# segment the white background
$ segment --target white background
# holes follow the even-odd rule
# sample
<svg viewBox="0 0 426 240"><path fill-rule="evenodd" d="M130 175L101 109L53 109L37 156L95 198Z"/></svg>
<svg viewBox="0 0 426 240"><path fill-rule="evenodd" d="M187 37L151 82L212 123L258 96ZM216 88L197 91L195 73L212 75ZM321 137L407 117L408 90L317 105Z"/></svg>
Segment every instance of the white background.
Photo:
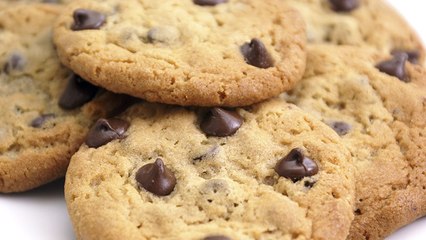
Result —
<svg viewBox="0 0 426 240"><path fill-rule="evenodd" d="M67 213L62 191L63 179L47 186L26 193L7 195L0 194L0 239L5 240L71 240L75 239ZM426 42L426 1L389 0L406 18L420 34L424 42ZM426 218L423 218L393 234L386 240L422 240L426 239Z"/></svg>

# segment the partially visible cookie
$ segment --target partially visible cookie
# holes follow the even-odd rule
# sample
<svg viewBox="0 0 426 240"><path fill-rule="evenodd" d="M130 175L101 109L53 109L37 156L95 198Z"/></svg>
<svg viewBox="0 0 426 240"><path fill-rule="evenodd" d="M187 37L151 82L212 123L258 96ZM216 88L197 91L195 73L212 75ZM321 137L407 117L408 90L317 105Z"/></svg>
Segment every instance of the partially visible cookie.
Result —
<svg viewBox="0 0 426 240"><path fill-rule="evenodd" d="M308 51L308 68L302 81L286 98L308 112L316 116L340 134L346 146L348 146L354 158L356 177L356 214L348 239L382 239L400 227L426 214L426 110L426 70L407 61L408 55L382 55L364 48L323 45L311 45Z"/></svg>
<svg viewBox="0 0 426 240"><path fill-rule="evenodd" d="M88 129L96 118L107 115L109 111L120 105L122 96L115 96L99 89L83 80L65 68L61 66L54 50L51 38L52 32L52 23L60 13L61 7L49 4L19 4L0 10L0 16L0 124L0 192L13 192L27 190L41 185L64 175L70 158L82 143Z"/></svg>
<svg viewBox="0 0 426 240"><path fill-rule="evenodd" d="M0 3L5 5L11 3L19 3L17 4L24 3L37 3L35 2L44 3L49 3L53 4L62 3L66 3L71 1L73 0L2 0L2 3ZM0 6L2 6L1 4Z"/></svg>
<svg viewBox="0 0 426 240"><path fill-rule="evenodd" d="M66 177L65 194L68 208L78 239L186 239L190 240L231 239L346 239L353 216L353 181L351 159L345 146L340 143L338 135L324 124L303 112L298 108L281 100L274 99L248 108L234 110L218 108L200 110L146 103L134 106L119 118L99 120L89 133L86 142L72 158Z"/></svg>
<svg viewBox="0 0 426 240"><path fill-rule="evenodd" d="M280 0L261 1L247 0L218 1L194 0L168 0L164 1L148 0L131 0L125 1L113 0L101 1L74 1L61 15L55 29L55 40L61 61L77 73L96 85L102 86L114 92L125 93L151 101L181 105L210 106L243 106L264 100L291 88L302 77L305 66L305 29L304 22L296 11L288 7Z"/></svg>
<svg viewBox="0 0 426 240"><path fill-rule="evenodd" d="M425 58L425 53L421 41L415 32L398 13L383 0L282 0L302 13L307 25L307 29L308 41L312 43L323 43L325 42L340 45L371 46L386 54L395 51L406 51L417 61L424 63Z"/></svg>

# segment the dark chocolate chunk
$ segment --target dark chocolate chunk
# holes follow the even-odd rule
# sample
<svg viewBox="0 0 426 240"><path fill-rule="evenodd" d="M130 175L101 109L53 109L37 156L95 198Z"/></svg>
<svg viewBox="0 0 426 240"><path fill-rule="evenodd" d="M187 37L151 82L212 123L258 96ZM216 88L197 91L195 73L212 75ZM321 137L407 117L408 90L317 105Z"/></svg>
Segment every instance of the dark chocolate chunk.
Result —
<svg viewBox="0 0 426 240"><path fill-rule="evenodd" d="M213 235L211 236L206 237L202 240L231 240L231 239L225 236L221 235Z"/></svg>
<svg viewBox="0 0 426 240"><path fill-rule="evenodd" d="M308 176L312 176L318 173L318 167L315 161L305 156L300 148L296 148L292 150L291 149L290 153L279 161L278 162L275 167L275 171L281 176L290 179L295 182L303 178Z"/></svg>
<svg viewBox="0 0 426 240"><path fill-rule="evenodd" d="M334 11L339 12L349 12L355 9L359 6L359 0L329 0L331 4Z"/></svg>
<svg viewBox="0 0 426 240"><path fill-rule="evenodd" d="M154 163L147 164L139 169L136 175L136 179L140 186L146 190L156 195L161 196L167 196L173 191L176 184L176 179L173 173L163 163L162 159L158 158Z"/></svg>
<svg viewBox="0 0 426 240"><path fill-rule="evenodd" d="M85 142L89 147L93 148L97 148L108 143L109 142L116 139L121 139L126 138L125 133L130 125L127 121L116 118L112 118L108 119L99 119L95 124L89 131L86 138Z"/></svg>
<svg viewBox="0 0 426 240"><path fill-rule="evenodd" d="M243 119L237 112L215 107L211 109L206 113L201 122L200 125L201 130L208 136L213 136L224 137L233 135L241 126L243 122Z"/></svg>
<svg viewBox="0 0 426 240"><path fill-rule="evenodd" d="M59 106L64 109L69 110L79 107L83 105L93 99L96 94L99 88L95 86L84 80L79 76L74 74L69 80L67 85L59 101Z"/></svg>
<svg viewBox="0 0 426 240"><path fill-rule="evenodd" d="M91 10L85 9L76 9L73 14L74 22L72 26L71 25L71 29L75 31L91 29L98 29L105 23L106 19L105 15L99 12Z"/></svg>
<svg viewBox="0 0 426 240"><path fill-rule="evenodd" d="M131 106L137 103L142 101L142 99L123 94L115 94L114 102L115 102L114 106L109 106L110 109L107 116L109 117L113 117L118 115L122 113L126 110Z"/></svg>
<svg viewBox="0 0 426 240"><path fill-rule="evenodd" d="M409 56L405 53L397 53L399 54L395 54L393 59L388 60L384 61L381 62L376 65L376 68L380 70L380 71L392 76L396 77L402 81L407 82L408 82L408 80L406 76L405 65L406 62Z"/></svg>
<svg viewBox="0 0 426 240"><path fill-rule="evenodd" d="M228 0L193 0L194 3L198 5L205 6L215 6L215 5L228 2Z"/></svg>
<svg viewBox="0 0 426 240"><path fill-rule="evenodd" d="M13 71L19 70L17 71L23 70L26 64L26 60L25 59L21 54L17 53L12 53L14 54L11 54L8 60L5 64L3 68L4 72L8 74Z"/></svg>
<svg viewBox="0 0 426 240"><path fill-rule="evenodd" d="M55 117L55 114L51 113L47 113L49 114L43 114L40 116L32 120L32 121L29 125L35 128L40 128L46 121Z"/></svg>
<svg viewBox="0 0 426 240"><path fill-rule="evenodd" d="M361 210L359 209L357 209L354 211L355 215L361 215Z"/></svg>
<svg viewBox="0 0 426 240"><path fill-rule="evenodd" d="M408 61L413 64L418 64L420 57L420 52L417 50L402 50L396 49L391 52L391 54L395 56L400 54L405 53L408 55Z"/></svg>
<svg viewBox="0 0 426 240"><path fill-rule="evenodd" d="M328 124L339 136L343 136L350 132L351 128L351 124L350 126L348 123L340 121L334 121L336 122L331 122Z"/></svg>
<svg viewBox="0 0 426 240"><path fill-rule="evenodd" d="M255 66L259 68L266 68L273 67L273 60L269 53L268 52L265 46L260 40L255 38L256 39L252 39L250 43L246 43L242 45L240 49L242 54L243 54L245 61L249 64Z"/></svg>

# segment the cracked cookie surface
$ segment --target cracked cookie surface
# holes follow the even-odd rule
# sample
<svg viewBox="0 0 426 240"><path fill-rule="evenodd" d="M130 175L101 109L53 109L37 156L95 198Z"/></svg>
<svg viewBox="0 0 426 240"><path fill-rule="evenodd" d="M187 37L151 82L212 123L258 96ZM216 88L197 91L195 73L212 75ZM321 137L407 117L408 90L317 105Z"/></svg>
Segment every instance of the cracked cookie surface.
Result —
<svg viewBox="0 0 426 240"><path fill-rule="evenodd" d="M64 110L57 105L72 73L61 65L54 50L51 38L52 32L52 23L59 14L62 8L51 4L16 4L0 11L0 62L0 124L0 192L12 192L23 191L36 187L60 177L64 176L71 155L76 151L83 141L88 128L97 117L105 115L109 107L102 106L107 99L111 100L113 96L108 93L98 93L97 97L80 108L76 107L72 110ZM79 92L74 92L73 98ZM119 98L113 98L119 102Z"/></svg>
<svg viewBox="0 0 426 240"><path fill-rule="evenodd" d="M385 73L376 68L377 64L393 58L393 56L380 54L364 48L320 45L313 45L308 48L308 67L304 77L294 91L283 97L328 124L338 132L354 158L356 182L356 203L355 218L351 228L349 239L382 239L400 227L426 214L426 172L426 142L426 71L420 66L407 62L403 62L407 77L401 80Z"/></svg>
<svg viewBox="0 0 426 240"><path fill-rule="evenodd" d="M55 29L55 40L62 63L93 83L104 87L114 92L125 93L151 101L178 105L211 106L244 106L267 99L291 88L300 79L305 67L305 30L303 21L297 12L287 7L283 2L278 0L264 1L242 0L225 1L214 6L205 6L196 4L191 0L169 0L165 1L145 0L131 0L127 1L110 0L106 1L77 1L70 4L57 23ZM97 14L99 26L76 30L76 20L72 17L77 15L77 22L84 25L79 19L80 14L89 14L95 22Z"/></svg>
<svg viewBox="0 0 426 240"><path fill-rule="evenodd" d="M353 216L353 180L351 159L346 148L340 143L338 135L324 124L305 113L293 105L278 99L268 101L242 109L228 110L213 110L215 118L211 122L205 123L203 110L144 103L134 106L118 118L129 123L125 138L117 139L96 148L89 148L86 144L73 156L67 174L65 189L66 201L76 234L78 239L189 239L200 240L219 235L234 239L346 239ZM291 170L291 166L281 165L282 160L302 156L304 167L308 172L300 168ZM203 131L213 128L229 135L225 137L206 136ZM225 122L239 129L235 132L222 127ZM286 172L296 174L289 178L278 176ZM91 140L99 134L89 134Z"/></svg>

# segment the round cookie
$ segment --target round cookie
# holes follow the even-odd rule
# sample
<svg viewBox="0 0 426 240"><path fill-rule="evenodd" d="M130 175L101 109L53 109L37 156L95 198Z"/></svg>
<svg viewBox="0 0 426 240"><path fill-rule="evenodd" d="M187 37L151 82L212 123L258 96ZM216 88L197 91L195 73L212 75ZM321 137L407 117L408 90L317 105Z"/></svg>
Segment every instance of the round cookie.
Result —
<svg viewBox="0 0 426 240"><path fill-rule="evenodd" d="M72 2L56 23L54 38L61 61L77 73L93 83L104 87L114 92L125 93L151 101L179 105L210 106L244 106L267 99L291 88L302 77L305 66L305 30L303 21L297 12L289 8L279 0L262 1L248 0L216 1L198 0L169 0L165 1L147 0L140 1L136 0L121 1L117 0Z"/></svg>
<svg viewBox="0 0 426 240"><path fill-rule="evenodd" d="M426 178L425 174L426 166L426 89L426 71L421 67L408 62L407 55L396 56L382 55L364 48L323 45L313 45L308 48L308 67L304 78L293 92L284 97L328 124L340 134L346 146L348 146L352 154L356 171L356 214L348 239L382 239L400 227L409 223L426 214Z"/></svg>
<svg viewBox="0 0 426 240"><path fill-rule="evenodd" d="M72 158L66 177L65 194L68 208L78 239L287 239L346 239L353 216L353 180L351 159L336 133L325 125L306 114L296 107L276 98L269 101L243 109L229 110L218 108L197 110L150 103L145 103L134 106L118 119L100 120L89 133L86 142Z"/></svg>
<svg viewBox="0 0 426 240"><path fill-rule="evenodd" d="M307 30L308 42L315 43L330 43L338 45L370 46L381 51L385 54L395 51L407 51L417 61L424 63L424 50L421 41L415 32L398 13L383 0L283 0L284 2L298 10L303 16L307 24Z"/></svg>
<svg viewBox="0 0 426 240"><path fill-rule="evenodd" d="M107 115L108 109L112 110L120 104L122 96L115 96L109 93L104 93L92 85L88 84L68 70L61 66L54 50L51 38L52 32L52 23L63 9L57 5L47 4L17 4L0 10L0 24L2 28L0 32L0 134L1 138L0 147L0 192L11 192L24 191L41 185L64 175L71 155L76 151L83 141L87 131L96 118ZM111 98L116 101L110 103Z"/></svg>

